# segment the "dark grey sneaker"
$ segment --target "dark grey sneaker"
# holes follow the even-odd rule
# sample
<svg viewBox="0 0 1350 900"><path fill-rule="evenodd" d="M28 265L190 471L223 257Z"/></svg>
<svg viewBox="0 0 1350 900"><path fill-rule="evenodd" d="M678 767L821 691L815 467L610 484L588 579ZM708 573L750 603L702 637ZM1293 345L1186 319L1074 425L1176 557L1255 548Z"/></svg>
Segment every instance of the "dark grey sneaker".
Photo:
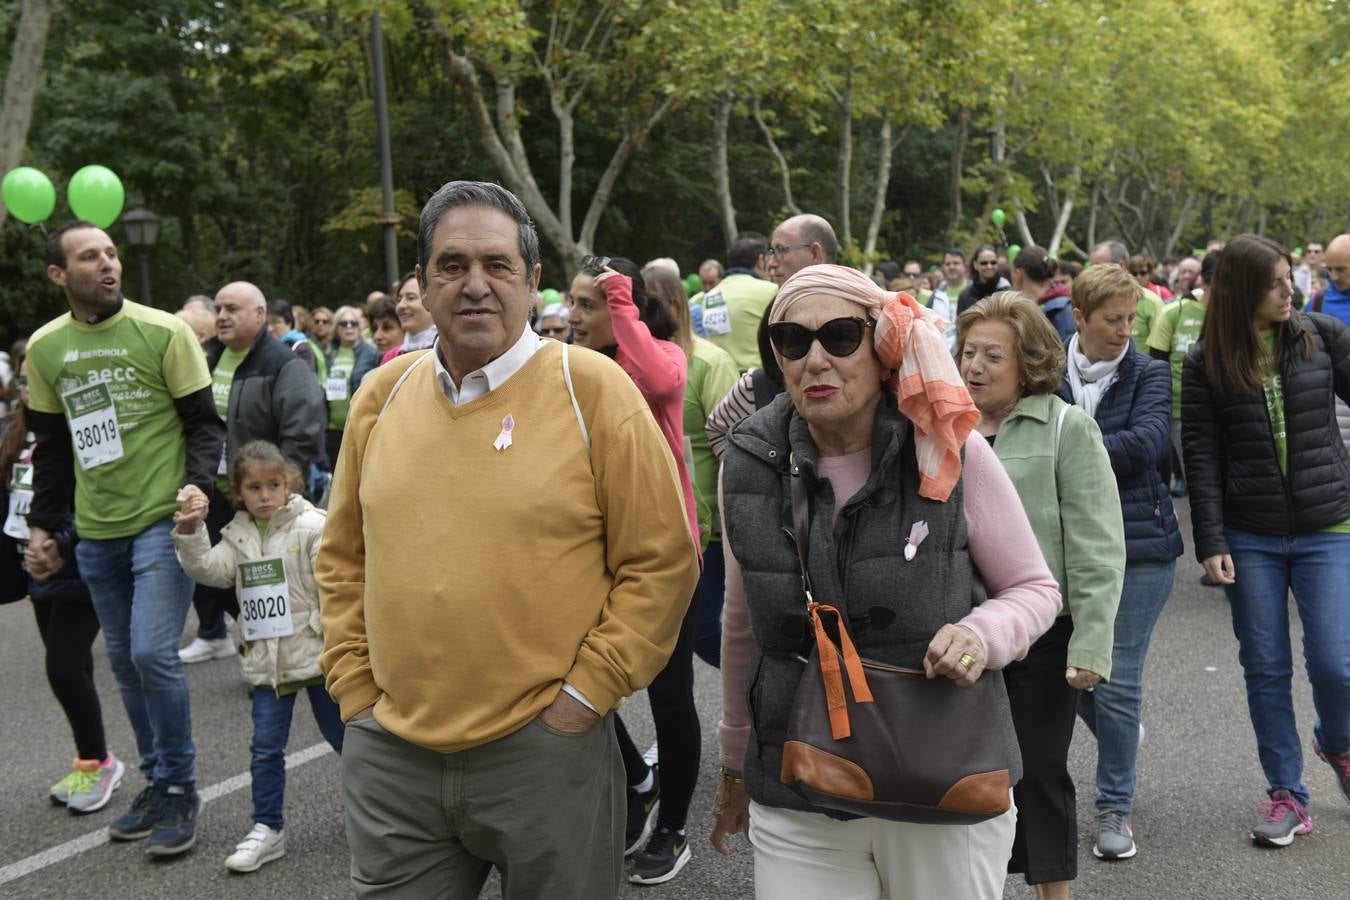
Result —
<svg viewBox="0 0 1350 900"><path fill-rule="evenodd" d="M1132 818L1130 813L1116 810L1102 810L1096 814L1096 841L1092 851L1098 859L1109 860L1127 859L1136 855L1137 849L1132 832Z"/></svg>
<svg viewBox="0 0 1350 900"><path fill-rule="evenodd" d="M629 874L629 881L634 884L651 885L664 883L674 878L691 858L691 853L685 833L681 831L677 832L665 827L658 827L644 849L635 855Z"/></svg>
<svg viewBox="0 0 1350 900"><path fill-rule="evenodd" d="M135 798L129 811L114 821L109 827L109 835L113 840L129 841L143 839L152 833L161 816L163 796L155 785L149 784Z"/></svg>
<svg viewBox="0 0 1350 900"><path fill-rule="evenodd" d="M195 839L195 824L201 805L200 797L193 787L180 785L166 787L162 794L162 804L161 815L150 836L149 844L146 849L147 854L155 856L174 856L187 851L193 846Z"/></svg>
<svg viewBox="0 0 1350 900"><path fill-rule="evenodd" d="M1333 755L1324 752L1315 737L1313 747L1316 755L1331 766L1336 775L1339 786L1347 803L1350 803L1350 750Z"/></svg>
<svg viewBox="0 0 1350 900"><path fill-rule="evenodd" d="M1291 845L1296 835L1306 835L1312 831L1312 822L1304 806L1287 790L1278 790L1271 793L1269 802L1259 806L1258 810L1263 820L1252 829L1252 838L1259 845L1282 847Z"/></svg>
<svg viewBox="0 0 1350 900"><path fill-rule="evenodd" d="M650 837L654 828L659 798L659 771L656 765L650 769L653 780L653 788L646 792L639 792L631 788L627 792L627 812L624 856L629 856L636 852Z"/></svg>

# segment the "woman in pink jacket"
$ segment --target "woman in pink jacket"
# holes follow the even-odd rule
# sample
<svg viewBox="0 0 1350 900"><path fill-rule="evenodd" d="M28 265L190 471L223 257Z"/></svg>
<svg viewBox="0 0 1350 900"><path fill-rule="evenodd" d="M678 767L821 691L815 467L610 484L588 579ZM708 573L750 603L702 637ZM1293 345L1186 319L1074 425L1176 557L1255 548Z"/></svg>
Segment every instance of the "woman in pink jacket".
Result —
<svg viewBox="0 0 1350 900"><path fill-rule="evenodd" d="M668 307L647 292L638 266L624 258L586 257L570 288L570 320L574 343L608 355L620 365L641 391L670 447L684 496L692 539L698 544L697 513L683 433L683 406L688 363L681 349L671 341L677 326ZM693 695L693 641L697 612L696 595L686 614L671 659L647 690L657 737L659 765L649 766L616 716L616 725L629 783L625 855L636 854L629 872L630 882L656 885L674 878L690 857L684 826L697 779L701 749L701 730Z"/></svg>

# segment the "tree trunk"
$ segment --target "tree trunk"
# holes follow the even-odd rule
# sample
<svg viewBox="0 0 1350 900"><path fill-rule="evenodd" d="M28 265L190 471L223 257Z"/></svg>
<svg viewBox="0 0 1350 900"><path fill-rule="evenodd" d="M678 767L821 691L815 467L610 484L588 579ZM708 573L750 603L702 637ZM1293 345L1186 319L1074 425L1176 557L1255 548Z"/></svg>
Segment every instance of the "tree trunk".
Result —
<svg viewBox="0 0 1350 900"><path fill-rule="evenodd" d="M1074 200L1069 196L1064 202L1061 208L1059 217L1049 245L1047 251L1050 256L1057 257L1059 250L1064 238L1068 223L1074 207Z"/></svg>
<svg viewBox="0 0 1350 900"><path fill-rule="evenodd" d="M963 214L962 197L963 160L968 137L970 111L963 108L960 112L956 141L951 155L949 188L950 194L950 215L945 242L949 246L954 244Z"/></svg>
<svg viewBox="0 0 1350 900"><path fill-rule="evenodd" d="M852 240L850 196L851 188L851 168L853 152L852 113L852 74L850 70L846 77L845 88L839 103L840 125L838 175L837 185L838 199L837 205L839 237L840 247L848 247Z"/></svg>
<svg viewBox="0 0 1350 900"><path fill-rule="evenodd" d="M780 171L784 194L784 206L794 215L800 215L802 211L795 202L792 191L790 168L785 156L777 144L769 127L763 118L759 98L755 97L753 112L754 118L763 135Z"/></svg>
<svg viewBox="0 0 1350 900"><path fill-rule="evenodd" d="M1186 197L1171 233L1164 247L1164 258L1172 255L1193 209L1195 201L1195 194L1189 193Z"/></svg>
<svg viewBox="0 0 1350 900"><path fill-rule="evenodd" d="M1023 211L1019 209L1015 212L1015 217L1020 234L1024 242L1023 246L1035 246L1036 242L1029 228L1029 224Z"/></svg>
<svg viewBox="0 0 1350 900"><path fill-rule="evenodd" d="M733 103L733 94L729 90L719 98L714 130L713 167L714 182L725 246L730 248L738 231L735 208L733 202L729 177L728 140L729 121Z"/></svg>
<svg viewBox="0 0 1350 900"><path fill-rule="evenodd" d="M46 43L55 6L54 0L24 0L12 50L0 108L0 173L5 173L17 166L22 159L39 84ZM8 209L0 204L0 228L8 221Z"/></svg>
<svg viewBox="0 0 1350 900"><path fill-rule="evenodd" d="M879 135L880 144L876 183L873 199L873 204L863 248L865 257L864 272L871 275L874 265L873 258L886 205L886 198L890 177L893 149L891 137L892 123L888 114L883 114L882 123Z"/></svg>
<svg viewBox="0 0 1350 900"><path fill-rule="evenodd" d="M640 127L627 133L614 152L597 185L587 212L574 253L573 262L578 265L585 254L591 252L601 216L607 206L617 180L627 162L654 128L666 116L673 104L674 96L667 96Z"/></svg>

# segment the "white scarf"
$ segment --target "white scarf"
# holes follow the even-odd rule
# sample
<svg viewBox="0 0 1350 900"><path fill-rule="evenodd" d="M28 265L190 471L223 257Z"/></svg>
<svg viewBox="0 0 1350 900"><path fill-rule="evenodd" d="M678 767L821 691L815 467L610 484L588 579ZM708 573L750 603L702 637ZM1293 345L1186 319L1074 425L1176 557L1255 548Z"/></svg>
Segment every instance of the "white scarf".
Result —
<svg viewBox="0 0 1350 900"><path fill-rule="evenodd" d="M406 334L401 351L406 352L430 348L435 344L437 337L437 327L433 324L423 331L416 334Z"/></svg>
<svg viewBox="0 0 1350 900"><path fill-rule="evenodd" d="M1068 371L1074 402L1093 418L1102 397L1116 379L1120 363L1131 349L1131 342L1127 342L1120 354L1115 358L1090 362L1079 349L1079 335L1075 334L1071 339L1068 349Z"/></svg>

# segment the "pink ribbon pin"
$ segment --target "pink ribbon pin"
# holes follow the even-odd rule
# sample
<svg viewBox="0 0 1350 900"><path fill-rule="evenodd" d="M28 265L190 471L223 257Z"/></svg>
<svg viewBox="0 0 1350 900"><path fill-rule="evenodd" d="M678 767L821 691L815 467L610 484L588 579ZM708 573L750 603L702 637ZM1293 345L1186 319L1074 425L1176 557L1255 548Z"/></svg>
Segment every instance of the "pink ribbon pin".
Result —
<svg viewBox="0 0 1350 900"><path fill-rule="evenodd" d="M904 548L904 556L907 561L912 561L916 555L918 546L925 540L929 533L929 529L925 521L920 520L913 525L909 536L906 540L906 544Z"/></svg>
<svg viewBox="0 0 1350 900"><path fill-rule="evenodd" d="M508 448L512 445L512 433L514 426L514 418L509 414L502 419L501 431L494 443L494 448L498 451L502 451Z"/></svg>

